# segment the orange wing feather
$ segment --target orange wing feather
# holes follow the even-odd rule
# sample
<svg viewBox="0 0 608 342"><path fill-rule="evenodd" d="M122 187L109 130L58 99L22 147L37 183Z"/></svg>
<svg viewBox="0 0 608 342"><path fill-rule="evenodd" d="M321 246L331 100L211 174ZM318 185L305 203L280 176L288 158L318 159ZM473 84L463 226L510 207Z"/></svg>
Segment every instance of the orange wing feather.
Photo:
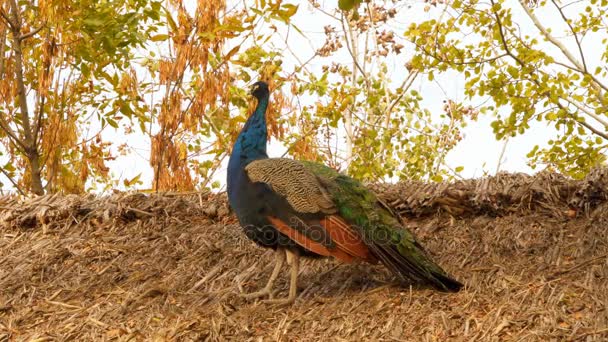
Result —
<svg viewBox="0 0 608 342"><path fill-rule="evenodd" d="M362 259L373 263L375 260L362 240L343 219L335 215L331 215L321 220L321 224L329 234L336 245L336 248L329 249L323 245L310 239L300 232L292 228L281 220L275 217L269 216L268 219L275 227L279 231L303 247L317 254L324 256L332 256L344 262L352 262L356 259Z"/></svg>
<svg viewBox="0 0 608 342"><path fill-rule="evenodd" d="M339 249L343 250L347 254L355 258L371 262L375 262L375 259L364 242L359 234L352 229L350 225L339 216L335 215L330 215L321 220L321 223Z"/></svg>

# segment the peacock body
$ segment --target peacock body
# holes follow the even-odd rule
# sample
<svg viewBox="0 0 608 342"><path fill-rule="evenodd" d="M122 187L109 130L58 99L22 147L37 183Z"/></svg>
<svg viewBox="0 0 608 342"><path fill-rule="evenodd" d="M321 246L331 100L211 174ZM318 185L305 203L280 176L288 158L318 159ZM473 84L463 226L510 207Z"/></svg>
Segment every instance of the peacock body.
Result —
<svg viewBox="0 0 608 342"><path fill-rule="evenodd" d="M252 93L258 100L257 107L245 124L235 143L228 165L227 189L229 200L247 237L261 246L276 249L275 267L265 289L245 296L251 298L269 295L286 257L291 266L291 278L289 296L285 299L273 301L279 303L291 303L295 300L299 256L334 257L345 262L362 261L374 263L379 261L405 282L414 282L431 286L442 291L457 291L463 286L431 260L412 234L403 227L397 217L377 199L376 195L356 180L319 163L281 158L268 158L266 151L267 132L265 114L269 99L268 84L258 81L253 87Z"/></svg>

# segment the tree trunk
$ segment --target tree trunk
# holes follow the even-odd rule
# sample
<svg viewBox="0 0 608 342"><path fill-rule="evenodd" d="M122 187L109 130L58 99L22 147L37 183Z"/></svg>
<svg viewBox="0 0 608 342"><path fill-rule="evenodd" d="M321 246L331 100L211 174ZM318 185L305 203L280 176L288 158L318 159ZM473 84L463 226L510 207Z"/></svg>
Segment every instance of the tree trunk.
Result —
<svg viewBox="0 0 608 342"><path fill-rule="evenodd" d="M13 48L15 60L16 85L18 90L18 96L20 108L20 117L23 130L23 138L21 143L25 148L25 154L30 167L31 177L31 181L30 190L37 195L44 195L44 189L42 185L41 176L40 155L38 151L38 146L33 133L36 127L31 127L24 79L23 66L23 56L21 44L24 37L21 36L21 30L22 26L19 8L16 0L10 1L12 16L12 23L10 23L13 39Z"/></svg>
<svg viewBox="0 0 608 342"><path fill-rule="evenodd" d="M37 150L35 148L32 153L28 153L28 161L30 165L31 178L31 182L30 189L34 194L39 195L44 195L44 190L41 179L40 156Z"/></svg>

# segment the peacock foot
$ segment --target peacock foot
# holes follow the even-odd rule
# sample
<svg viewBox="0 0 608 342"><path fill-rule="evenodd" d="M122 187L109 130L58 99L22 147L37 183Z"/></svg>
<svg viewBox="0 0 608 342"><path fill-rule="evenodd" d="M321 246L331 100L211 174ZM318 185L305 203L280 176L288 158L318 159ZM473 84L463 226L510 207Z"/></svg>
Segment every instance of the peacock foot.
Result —
<svg viewBox="0 0 608 342"><path fill-rule="evenodd" d="M263 303L280 306L286 306L291 305L295 302L296 298L296 296L289 296L285 298L269 299L263 300Z"/></svg>
<svg viewBox="0 0 608 342"><path fill-rule="evenodd" d="M266 296L270 298L271 300L273 297L273 292L268 288L264 288L264 289L257 291L249 293L243 293L239 294L240 297L249 300L261 298Z"/></svg>
<svg viewBox="0 0 608 342"><path fill-rule="evenodd" d="M262 301L265 303L282 306L293 304L295 302L297 295L297 278L299 267L299 254L293 251L277 248L275 255L276 255L276 259L275 266L269 279L265 287L258 291L250 293L241 293L240 296L248 300L261 298L266 296L269 298ZM285 260L286 258L291 267L291 275L290 280L289 293L286 298L274 298L274 293L272 289L275 281Z"/></svg>

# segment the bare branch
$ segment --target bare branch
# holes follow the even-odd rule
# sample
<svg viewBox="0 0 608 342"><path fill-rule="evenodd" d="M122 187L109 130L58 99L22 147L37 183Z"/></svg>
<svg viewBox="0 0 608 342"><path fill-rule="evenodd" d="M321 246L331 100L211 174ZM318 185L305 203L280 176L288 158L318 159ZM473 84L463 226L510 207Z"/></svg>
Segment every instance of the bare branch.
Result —
<svg viewBox="0 0 608 342"><path fill-rule="evenodd" d="M16 133L12 130L8 124L9 123L5 123L0 117L0 129L1 129L6 132L6 133L9 137L11 140L21 152L25 153L26 149L26 147L23 141L22 141L18 138Z"/></svg>
<svg viewBox="0 0 608 342"><path fill-rule="evenodd" d="M1 171L13 185L19 193L20 195L25 196L25 194L16 181L8 174L4 168L0 167L0 173Z"/></svg>
<svg viewBox="0 0 608 342"><path fill-rule="evenodd" d="M601 103L606 107L606 103L603 97L603 92L600 90L608 91L608 87L604 84L592 74L587 71L585 65L581 64L561 42L551 35L549 31L545 28L529 7L524 2L524 0L519 0L522 7L538 29L548 41L560 49L569 61L575 65L579 72L590 77L595 82L592 82L592 87L598 92L597 96Z"/></svg>
<svg viewBox="0 0 608 342"><path fill-rule="evenodd" d="M398 97L390 104L387 110L387 114L392 112L392 111L396 105L403 97L412 84L419 74L420 73L416 71L409 74L407 78L402 83L399 88L402 88L402 90Z"/></svg>
<svg viewBox="0 0 608 342"><path fill-rule="evenodd" d="M5 21L8 26L9 26L12 30L14 25L13 23L10 19L8 15L1 6L0 9L0 17L2 17Z"/></svg>
<svg viewBox="0 0 608 342"><path fill-rule="evenodd" d="M353 50L350 43L351 43L348 35L348 31L344 23L345 17L346 16L342 15L342 19L341 21L342 27L346 37L345 41L346 41L347 50L348 50L356 67L362 74L367 83L369 81L366 73L360 65L354 51Z"/></svg>
<svg viewBox="0 0 608 342"><path fill-rule="evenodd" d="M6 46L6 43L7 27L4 27L0 29L0 79L4 79L4 73L5 59L4 50Z"/></svg>
<svg viewBox="0 0 608 342"><path fill-rule="evenodd" d="M321 7L315 7L312 2L312 1L309 0L309 3L317 10L329 17L339 21L342 19L340 18L326 11Z"/></svg>
<svg viewBox="0 0 608 342"><path fill-rule="evenodd" d="M21 34L18 39L21 41L22 41L30 37L31 37L41 31L45 26L44 24L38 28L25 34Z"/></svg>
<svg viewBox="0 0 608 342"><path fill-rule="evenodd" d="M567 24L571 31L576 41L576 42L579 52L581 59L584 72L588 72L586 63L580 40L577 34L562 10L556 2L555 0L551 0L551 1L555 6L560 13L561 16L565 23Z"/></svg>
<svg viewBox="0 0 608 342"><path fill-rule="evenodd" d="M574 106L579 110L588 115L597 121L601 124L608 130L608 122L606 121L601 117L588 109L583 107L579 104L567 98L561 98L570 104Z"/></svg>
<svg viewBox="0 0 608 342"><path fill-rule="evenodd" d="M504 143L502 147L501 152L499 156L497 164L495 173L498 174L502 165L504 159L504 155L506 151L506 150L509 140L508 136L504 141Z"/></svg>
<svg viewBox="0 0 608 342"><path fill-rule="evenodd" d="M509 47L503 31L503 25L497 12L493 10L493 13L495 17L497 23L502 45L505 50L506 54L513 58L521 67L525 66L525 63L520 59L512 53ZM495 4L494 0L490 0L491 4L493 9Z"/></svg>
<svg viewBox="0 0 608 342"><path fill-rule="evenodd" d="M584 67L561 42L551 35L548 30L544 27L540 21L532 11L525 3L524 0L519 0L522 7L538 29L548 41L561 50L565 57L579 69L582 71L586 71Z"/></svg>
<svg viewBox="0 0 608 342"><path fill-rule="evenodd" d="M582 121L576 120L577 123L583 126L591 131L595 134L607 140L608 140L608 134L605 133L598 130L591 125L584 121Z"/></svg>

